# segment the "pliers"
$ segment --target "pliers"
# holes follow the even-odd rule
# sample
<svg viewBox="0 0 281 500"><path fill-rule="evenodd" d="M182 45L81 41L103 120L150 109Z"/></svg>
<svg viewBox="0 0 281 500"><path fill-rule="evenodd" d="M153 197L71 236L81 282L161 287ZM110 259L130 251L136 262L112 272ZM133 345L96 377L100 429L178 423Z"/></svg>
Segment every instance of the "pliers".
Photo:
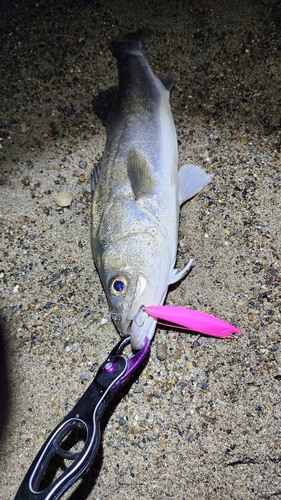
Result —
<svg viewBox="0 0 281 500"><path fill-rule="evenodd" d="M99 368L93 381L74 407L52 432L41 448L29 469L16 495L14 500L57 500L87 471L94 460L98 451L101 438L100 423L102 415L114 397L125 384L133 373L146 357L150 348L150 341L146 338L143 348L129 359L120 354L126 345L130 342L131 338L127 337L118 342L105 361ZM66 460L72 462L67 468L64 464L64 471L48 485L46 473L50 462L55 459ZM83 450L76 452L69 451L78 434L83 435Z"/></svg>

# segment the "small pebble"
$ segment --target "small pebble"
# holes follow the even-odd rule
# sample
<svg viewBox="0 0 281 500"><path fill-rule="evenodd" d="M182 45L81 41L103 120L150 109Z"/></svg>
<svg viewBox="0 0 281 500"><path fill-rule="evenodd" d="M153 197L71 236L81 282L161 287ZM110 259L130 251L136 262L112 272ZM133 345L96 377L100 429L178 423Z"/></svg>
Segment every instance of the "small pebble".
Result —
<svg viewBox="0 0 281 500"><path fill-rule="evenodd" d="M78 184L81 184L85 182L85 174L80 174L78 180Z"/></svg>
<svg viewBox="0 0 281 500"><path fill-rule="evenodd" d="M68 106L64 106L62 109L64 115L67 117L71 116L72 112L71 108Z"/></svg>
<svg viewBox="0 0 281 500"><path fill-rule="evenodd" d="M0 126L4 128L8 128L11 127L11 123L10 120L3 118L1 118L0 121Z"/></svg>
<svg viewBox="0 0 281 500"><path fill-rule="evenodd" d="M25 176L21 181L21 183L25 186L26 186L30 185L31 181L31 178L29 176Z"/></svg>
<svg viewBox="0 0 281 500"><path fill-rule="evenodd" d="M49 215L50 211L48 207L44 205L42 208L42 210L45 215Z"/></svg>
<svg viewBox="0 0 281 500"><path fill-rule="evenodd" d="M126 482L123 476L125 475L121 474L118 476L118 484L122 486L122 485L126 484Z"/></svg>
<svg viewBox="0 0 281 500"><path fill-rule="evenodd" d="M249 321L253 321L253 314L251 313L249 313L248 316Z"/></svg>
<svg viewBox="0 0 281 500"><path fill-rule="evenodd" d="M78 166L79 168L84 169L87 167L87 161L85 161L81 160L80 162L79 160Z"/></svg>
<svg viewBox="0 0 281 500"><path fill-rule="evenodd" d="M72 350L72 346L69 340L67 340L66 342L65 340L64 347L66 351L66 352L70 352Z"/></svg>
<svg viewBox="0 0 281 500"><path fill-rule="evenodd" d="M67 207L71 204L72 200L72 197L70 193L64 191L60 191L56 196L54 200L58 206L63 207Z"/></svg>
<svg viewBox="0 0 281 500"><path fill-rule="evenodd" d="M191 116L195 116L199 114L199 109L195 106L191 108L190 113Z"/></svg>
<svg viewBox="0 0 281 500"><path fill-rule="evenodd" d="M82 374L80 377L80 380L83 381L89 381L91 380L90 376L86 374Z"/></svg>
<svg viewBox="0 0 281 500"><path fill-rule="evenodd" d="M142 385L138 383L139 384L134 384L133 388L133 392L136 393L142 393L143 391L143 387Z"/></svg>
<svg viewBox="0 0 281 500"><path fill-rule="evenodd" d="M162 440L159 441L159 446L160 444L161 449L165 450L167 446L167 445L166 441L162 439Z"/></svg>
<svg viewBox="0 0 281 500"><path fill-rule="evenodd" d="M177 343L176 345L176 349L179 351L183 351L184 350L184 346L181 344Z"/></svg>
<svg viewBox="0 0 281 500"><path fill-rule="evenodd" d="M167 357L167 344L164 342L159 342L156 349L156 356L160 361L164 361Z"/></svg>

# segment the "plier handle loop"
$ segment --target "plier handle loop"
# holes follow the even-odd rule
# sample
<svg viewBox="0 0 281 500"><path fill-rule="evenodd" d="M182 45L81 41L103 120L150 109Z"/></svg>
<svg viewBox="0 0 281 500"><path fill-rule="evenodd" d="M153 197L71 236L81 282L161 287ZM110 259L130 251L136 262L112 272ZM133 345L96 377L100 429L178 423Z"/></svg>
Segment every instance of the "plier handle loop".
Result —
<svg viewBox="0 0 281 500"><path fill-rule="evenodd" d="M93 462L98 451L101 437L100 424L101 417L115 395L125 384L132 374L145 358L150 348L150 341L146 338L143 348L131 358L127 359L120 353L129 342L131 338L127 337L118 342L105 361L99 368L94 380L74 407L52 432L43 445L29 469L16 495L15 500L58 500L68 488L74 484L87 470ZM64 459L72 462L68 467L64 466L64 470L58 478L52 478L51 485L46 472L50 468L50 463L62 463ZM70 451L71 447L81 441L81 435L84 442L82 451Z"/></svg>

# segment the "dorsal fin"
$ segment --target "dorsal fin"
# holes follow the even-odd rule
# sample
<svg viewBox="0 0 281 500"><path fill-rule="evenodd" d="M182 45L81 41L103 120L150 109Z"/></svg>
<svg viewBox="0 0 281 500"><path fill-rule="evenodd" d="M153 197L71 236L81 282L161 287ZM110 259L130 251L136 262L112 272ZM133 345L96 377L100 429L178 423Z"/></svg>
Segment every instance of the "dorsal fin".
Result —
<svg viewBox="0 0 281 500"><path fill-rule="evenodd" d="M106 125L107 119L110 112L111 111L113 102L118 91L118 86L113 86L101 92L93 99L92 103L94 111L101 120L104 125Z"/></svg>
<svg viewBox="0 0 281 500"><path fill-rule="evenodd" d="M143 196L154 193L155 182L152 176L151 172L151 168L144 153L133 148L128 152L127 161L127 169L128 175L135 198L137 200Z"/></svg>

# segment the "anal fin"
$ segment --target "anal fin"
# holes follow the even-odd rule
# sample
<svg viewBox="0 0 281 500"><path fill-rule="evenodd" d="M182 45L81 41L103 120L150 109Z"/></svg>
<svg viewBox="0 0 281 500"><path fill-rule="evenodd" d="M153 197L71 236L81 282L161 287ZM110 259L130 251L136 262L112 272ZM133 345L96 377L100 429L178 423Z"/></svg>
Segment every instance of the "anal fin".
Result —
<svg viewBox="0 0 281 500"><path fill-rule="evenodd" d="M194 259L190 259L187 265L180 271L179 271L176 269L172 269L172 270L169 276L169 285L175 283L183 278L184 275L189 271L192 266L194 262Z"/></svg>

